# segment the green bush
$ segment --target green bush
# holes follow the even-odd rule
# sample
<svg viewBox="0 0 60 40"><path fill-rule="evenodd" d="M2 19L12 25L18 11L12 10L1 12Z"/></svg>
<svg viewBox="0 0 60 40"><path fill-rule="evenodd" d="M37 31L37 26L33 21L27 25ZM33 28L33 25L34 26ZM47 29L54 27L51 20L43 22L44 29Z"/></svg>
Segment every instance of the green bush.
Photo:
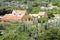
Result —
<svg viewBox="0 0 60 40"><path fill-rule="evenodd" d="M60 0L55 1L57 0L51 0L51 3L56 6L60 7Z"/></svg>
<svg viewBox="0 0 60 40"><path fill-rule="evenodd" d="M48 21L48 18L42 17L44 18L38 18L38 22L41 23L41 22L44 23Z"/></svg>
<svg viewBox="0 0 60 40"><path fill-rule="evenodd" d="M2 6L0 8L0 12L4 13L2 14L7 14L12 13L13 9L15 9L15 8L11 6L6 6L8 7L4 6L6 7Z"/></svg>
<svg viewBox="0 0 60 40"><path fill-rule="evenodd" d="M22 32L23 33L11 33L5 34L5 38L4 36L3 40L27 40L28 37L26 33Z"/></svg>
<svg viewBox="0 0 60 40"><path fill-rule="evenodd" d="M47 10L46 12L48 16L49 19L53 17L55 17L53 11L51 10Z"/></svg>
<svg viewBox="0 0 60 40"><path fill-rule="evenodd" d="M40 9L39 7L33 7L31 13L34 14L39 14L37 13L41 10Z"/></svg>
<svg viewBox="0 0 60 40"><path fill-rule="evenodd" d="M39 36L39 40L60 40L60 28L51 28L41 34Z"/></svg>
<svg viewBox="0 0 60 40"><path fill-rule="evenodd" d="M22 29L21 28L23 28L24 25L22 25L21 23L17 23L18 24L10 23L10 22L1 22L0 25L2 25L1 28L3 27L5 28L5 30L2 29L3 30L3 35L2 36L0 36L0 40L27 40L28 37L27 36L28 36L27 33L25 33L24 31L21 32ZM19 31L17 30L19 28L20 30ZM6 27L8 26L8 28L5 28ZM20 27L22 27L20 28Z"/></svg>

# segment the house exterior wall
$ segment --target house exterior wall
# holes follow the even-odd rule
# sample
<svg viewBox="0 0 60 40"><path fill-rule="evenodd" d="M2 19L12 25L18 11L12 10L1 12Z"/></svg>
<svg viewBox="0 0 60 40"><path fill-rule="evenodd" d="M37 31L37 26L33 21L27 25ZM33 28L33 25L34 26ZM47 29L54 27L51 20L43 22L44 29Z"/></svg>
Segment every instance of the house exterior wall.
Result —
<svg viewBox="0 0 60 40"><path fill-rule="evenodd" d="M22 19L24 21L32 21L32 17L29 15L27 14L23 16Z"/></svg>
<svg viewBox="0 0 60 40"><path fill-rule="evenodd" d="M13 10L12 14L7 14L2 17L2 21L7 21L16 20L20 21L18 20L27 21L31 21L32 17L24 10Z"/></svg>

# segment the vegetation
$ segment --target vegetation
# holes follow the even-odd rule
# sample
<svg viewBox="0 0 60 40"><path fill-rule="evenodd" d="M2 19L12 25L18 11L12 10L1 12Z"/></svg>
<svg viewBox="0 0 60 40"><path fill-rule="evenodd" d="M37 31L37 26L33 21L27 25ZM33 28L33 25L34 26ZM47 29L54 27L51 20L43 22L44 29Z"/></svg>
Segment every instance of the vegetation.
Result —
<svg viewBox="0 0 60 40"><path fill-rule="evenodd" d="M55 18L54 14L60 14L60 0L0 0L0 15L4 15L12 12L13 9L18 9L27 10L27 12L33 14L37 14L39 11L43 11L47 13L48 17L48 18L43 17L35 19L34 17L35 21L34 19L32 23L27 23L22 21L18 21L4 22L0 22L0 40L60 40L60 18L56 19L58 18L54 19L53 23L52 21L48 22L48 20L53 18L54 16ZM48 8L49 7L48 4L53 4L51 5L56 6L56 8L50 9L41 9L42 5L43 7L47 7Z"/></svg>
<svg viewBox="0 0 60 40"><path fill-rule="evenodd" d="M52 4L57 6L60 7L60 3L59 5L60 1L59 0L55 1L57 0L51 0Z"/></svg>
<svg viewBox="0 0 60 40"><path fill-rule="evenodd" d="M0 23L0 27L2 31L0 31L0 40L7 40L8 39L8 40L28 40L29 39L29 40L36 40L36 39L39 39L39 40L59 40L60 39L59 36L60 36L60 26L58 25L58 22L56 27L52 25L52 27L51 27L51 24L47 22L48 23L48 25L46 24L46 22L38 26L35 23L29 23L28 25L26 22L22 22L22 21L2 22ZM45 28L48 27L48 29ZM46 30L43 30L43 29L46 29ZM43 28L43 27L45 27ZM54 24L54 23L53 23ZM59 27L58 26L59 26ZM41 28L40 28L41 27ZM42 30L41 30L42 29Z"/></svg>
<svg viewBox="0 0 60 40"><path fill-rule="evenodd" d="M6 40L9 39L9 40L28 40L29 39L30 40L31 38L30 37L32 37L32 39L34 39L34 35L35 35L36 31L35 32L36 29L34 24L27 24L23 22L23 23L22 22L17 22L17 21L15 21L11 23L10 22L1 22L0 26L2 28L1 30L3 30L3 31L0 32L0 40ZM2 28L2 27L4 27ZM3 29L4 28L4 30ZM2 34L3 33L3 34Z"/></svg>
<svg viewBox="0 0 60 40"><path fill-rule="evenodd" d="M60 28L51 28L47 30L39 35L39 40L60 40L59 35L60 37Z"/></svg>

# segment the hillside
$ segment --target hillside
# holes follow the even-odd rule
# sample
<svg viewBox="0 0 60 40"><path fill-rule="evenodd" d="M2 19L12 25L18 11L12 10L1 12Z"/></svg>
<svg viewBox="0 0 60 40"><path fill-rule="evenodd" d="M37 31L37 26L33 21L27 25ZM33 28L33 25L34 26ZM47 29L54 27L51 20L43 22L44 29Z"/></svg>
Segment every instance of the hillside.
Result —
<svg viewBox="0 0 60 40"><path fill-rule="evenodd" d="M60 0L0 0L0 40L60 40Z"/></svg>
<svg viewBox="0 0 60 40"><path fill-rule="evenodd" d="M49 4L52 4L54 6L60 7L59 2L60 4L60 1L59 0L55 1L57 0L1 0L0 3L0 12L4 10L2 9L4 9L8 12L6 12L3 14L7 13L11 13L13 9L18 9L27 10L28 12L33 14L34 13L38 13L40 11L47 11L49 10L45 10L41 9L42 5L44 7L48 7ZM57 8L52 9L54 14L55 12L56 14L55 10ZM58 8L56 11L58 11L59 14L60 10ZM0 13L0 14L1 14L2 13Z"/></svg>

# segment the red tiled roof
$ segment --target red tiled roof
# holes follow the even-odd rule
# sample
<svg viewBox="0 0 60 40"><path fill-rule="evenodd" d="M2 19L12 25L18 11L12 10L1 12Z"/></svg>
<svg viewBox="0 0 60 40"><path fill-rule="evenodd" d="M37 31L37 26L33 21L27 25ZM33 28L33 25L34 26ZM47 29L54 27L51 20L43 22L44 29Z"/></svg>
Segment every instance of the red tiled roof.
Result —
<svg viewBox="0 0 60 40"><path fill-rule="evenodd" d="M7 14L3 16L1 20L3 20L3 21L16 20L20 19L21 20L21 18L25 15L26 12L25 10L13 10L12 14ZM15 12L15 15L14 15L14 12ZM20 13L21 12L21 13ZM20 15L21 14L21 15Z"/></svg>

